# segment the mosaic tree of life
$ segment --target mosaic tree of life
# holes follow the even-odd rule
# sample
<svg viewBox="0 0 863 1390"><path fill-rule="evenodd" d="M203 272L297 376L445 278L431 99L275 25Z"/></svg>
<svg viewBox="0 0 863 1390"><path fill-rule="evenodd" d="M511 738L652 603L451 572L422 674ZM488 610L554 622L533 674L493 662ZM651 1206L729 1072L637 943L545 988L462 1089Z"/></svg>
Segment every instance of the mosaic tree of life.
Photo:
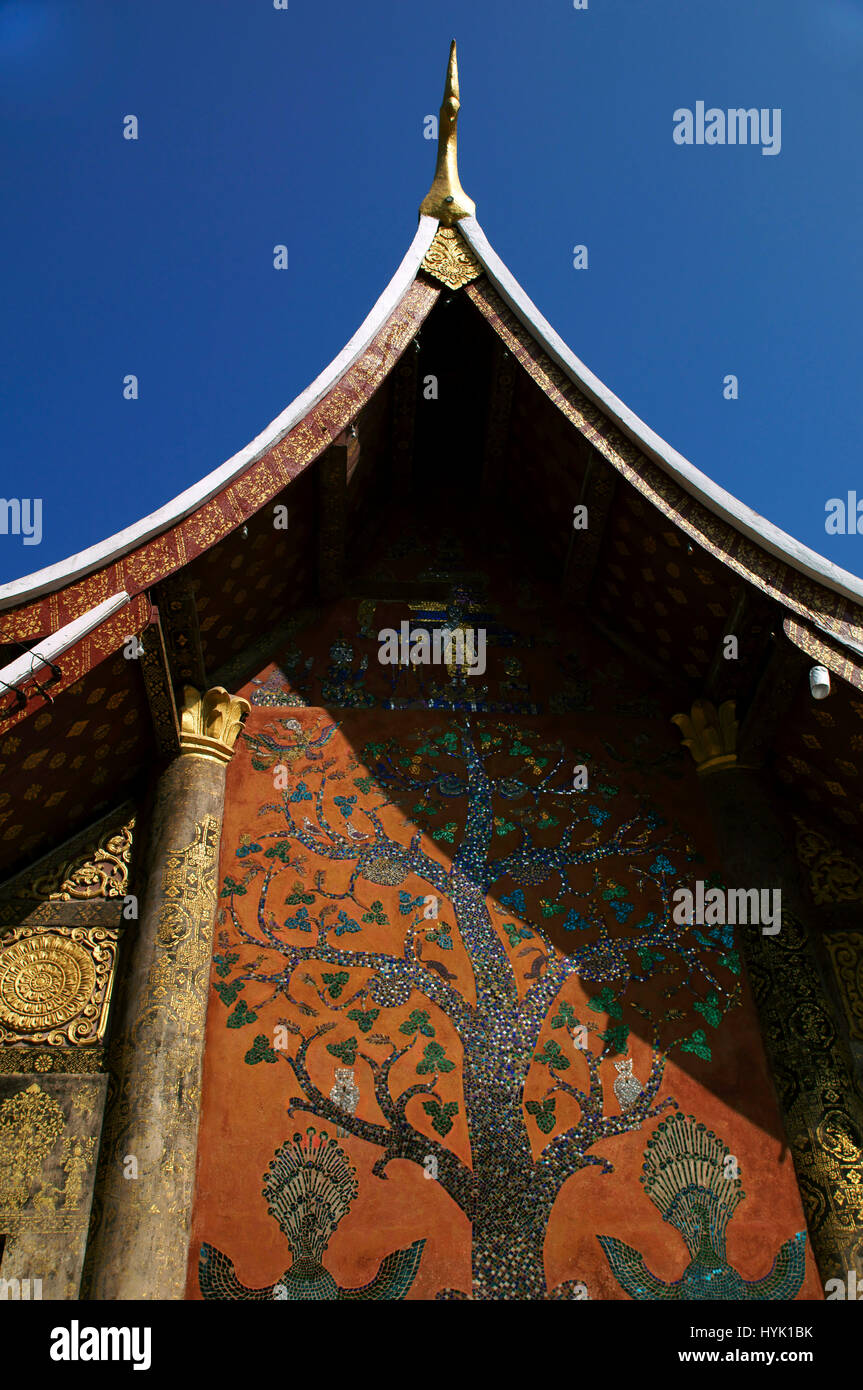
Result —
<svg viewBox="0 0 863 1390"><path fill-rule="evenodd" d="M258 1033L245 1061L285 1061L300 1085L290 1096L289 1113L310 1112L381 1149L373 1172L384 1179L393 1160L409 1160L429 1170L472 1223L472 1289L440 1291L439 1297L540 1299L584 1296L576 1282L548 1289L542 1252L549 1216L564 1182L589 1164L612 1172L612 1160L593 1151L676 1103L658 1096L671 1048L710 1058L709 1034L738 996L739 961L727 930L675 924L671 893L695 852L684 836L598 762L510 723L460 721L361 748L360 761L327 757L337 727L318 714L313 725L280 719L278 738L248 736L254 768L282 789L259 810L267 828L241 838L237 878L227 877L222 892L235 933L222 932L216 985L234 1028L256 1019L240 994L253 981L290 1006L280 1025L284 1044ZM314 1078L327 1065L353 1067L386 1123L340 1107ZM626 1055L631 1027L652 1046L646 1074L615 1101L611 1060ZM572 945L566 954L551 945L542 929L557 916ZM459 1123L466 1123L470 1151L467 1162L450 1145ZM573 778L574 762L590 770L586 789Z"/></svg>

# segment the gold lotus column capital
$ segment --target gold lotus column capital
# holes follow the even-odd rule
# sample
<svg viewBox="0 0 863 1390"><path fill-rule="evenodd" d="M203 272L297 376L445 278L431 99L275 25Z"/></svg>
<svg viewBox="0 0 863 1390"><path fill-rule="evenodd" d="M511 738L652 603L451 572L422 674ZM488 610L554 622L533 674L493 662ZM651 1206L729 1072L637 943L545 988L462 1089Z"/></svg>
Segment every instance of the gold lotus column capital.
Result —
<svg viewBox="0 0 863 1390"><path fill-rule="evenodd" d="M232 696L224 687L215 687L203 693L191 686L184 686L181 714L180 741L181 755L190 755L228 764L232 758L236 742L250 708L249 702L240 697Z"/></svg>
<svg viewBox="0 0 863 1390"><path fill-rule="evenodd" d="M456 44L454 39L451 44L444 95L439 117L437 162L433 183L420 208L420 214L436 217L443 226L452 226L458 219L476 215L475 203L465 193L460 183L457 164L457 118L460 107Z"/></svg>
<svg viewBox="0 0 863 1390"><path fill-rule="evenodd" d="M738 723L733 700L726 701L717 709L709 700L699 699L693 703L690 714L679 713L672 716L672 722L682 731L684 747L689 749L700 775L737 765L737 743Z"/></svg>

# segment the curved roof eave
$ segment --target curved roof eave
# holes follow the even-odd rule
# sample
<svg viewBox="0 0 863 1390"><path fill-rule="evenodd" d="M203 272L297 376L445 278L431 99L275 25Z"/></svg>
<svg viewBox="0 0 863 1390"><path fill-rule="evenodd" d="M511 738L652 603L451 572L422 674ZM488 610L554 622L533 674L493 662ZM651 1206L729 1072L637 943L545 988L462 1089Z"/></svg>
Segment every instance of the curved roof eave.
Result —
<svg viewBox="0 0 863 1390"><path fill-rule="evenodd" d="M67 559L0 586L0 612L22 605L63 587L122 556L174 526L221 491L294 427L333 387L363 353L410 288L438 227L438 219L421 215L416 234L396 272L364 320L342 351L295 400L243 449L158 510L112 536Z"/></svg>
<svg viewBox="0 0 863 1390"><path fill-rule="evenodd" d="M858 604L863 602L863 580L826 559L789 535L719 486L658 435L594 375L555 332L490 245L475 216L459 219L458 227L496 289L529 332L580 390L620 428L641 450L710 511L791 567Z"/></svg>

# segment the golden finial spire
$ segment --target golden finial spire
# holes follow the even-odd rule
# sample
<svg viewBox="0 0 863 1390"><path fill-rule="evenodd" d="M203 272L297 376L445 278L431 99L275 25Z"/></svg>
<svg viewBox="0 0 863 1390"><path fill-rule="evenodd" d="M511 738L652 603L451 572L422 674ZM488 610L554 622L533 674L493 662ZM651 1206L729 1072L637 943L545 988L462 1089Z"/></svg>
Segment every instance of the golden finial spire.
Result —
<svg viewBox="0 0 863 1390"><path fill-rule="evenodd" d="M465 193L460 184L457 166L457 115L460 107L456 47L454 39L451 43L445 90L439 120L437 164L433 183L420 209L420 214L436 217L443 226L452 226L458 219L475 215L475 204Z"/></svg>

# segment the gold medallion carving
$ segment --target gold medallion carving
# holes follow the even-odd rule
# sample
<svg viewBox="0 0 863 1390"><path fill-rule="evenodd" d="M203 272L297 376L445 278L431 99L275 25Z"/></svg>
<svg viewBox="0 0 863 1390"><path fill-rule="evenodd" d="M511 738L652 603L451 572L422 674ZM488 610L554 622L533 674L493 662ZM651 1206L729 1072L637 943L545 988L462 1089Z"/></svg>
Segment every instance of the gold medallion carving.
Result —
<svg viewBox="0 0 863 1390"><path fill-rule="evenodd" d="M422 262L422 269L451 289L458 289L476 279L483 273L483 268L467 243L454 228L439 227Z"/></svg>
<svg viewBox="0 0 863 1390"><path fill-rule="evenodd" d="M59 928L39 931L21 926L9 934L0 945L0 1043L46 1043L52 1046L95 1042L103 1036L111 988L118 931L105 929Z"/></svg>
<svg viewBox="0 0 863 1390"><path fill-rule="evenodd" d="M29 1032L53 1029L74 1019L88 1002L96 980L95 965L87 950L78 943L46 935L20 941L0 952L0 1019L10 1027Z"/></svg>

